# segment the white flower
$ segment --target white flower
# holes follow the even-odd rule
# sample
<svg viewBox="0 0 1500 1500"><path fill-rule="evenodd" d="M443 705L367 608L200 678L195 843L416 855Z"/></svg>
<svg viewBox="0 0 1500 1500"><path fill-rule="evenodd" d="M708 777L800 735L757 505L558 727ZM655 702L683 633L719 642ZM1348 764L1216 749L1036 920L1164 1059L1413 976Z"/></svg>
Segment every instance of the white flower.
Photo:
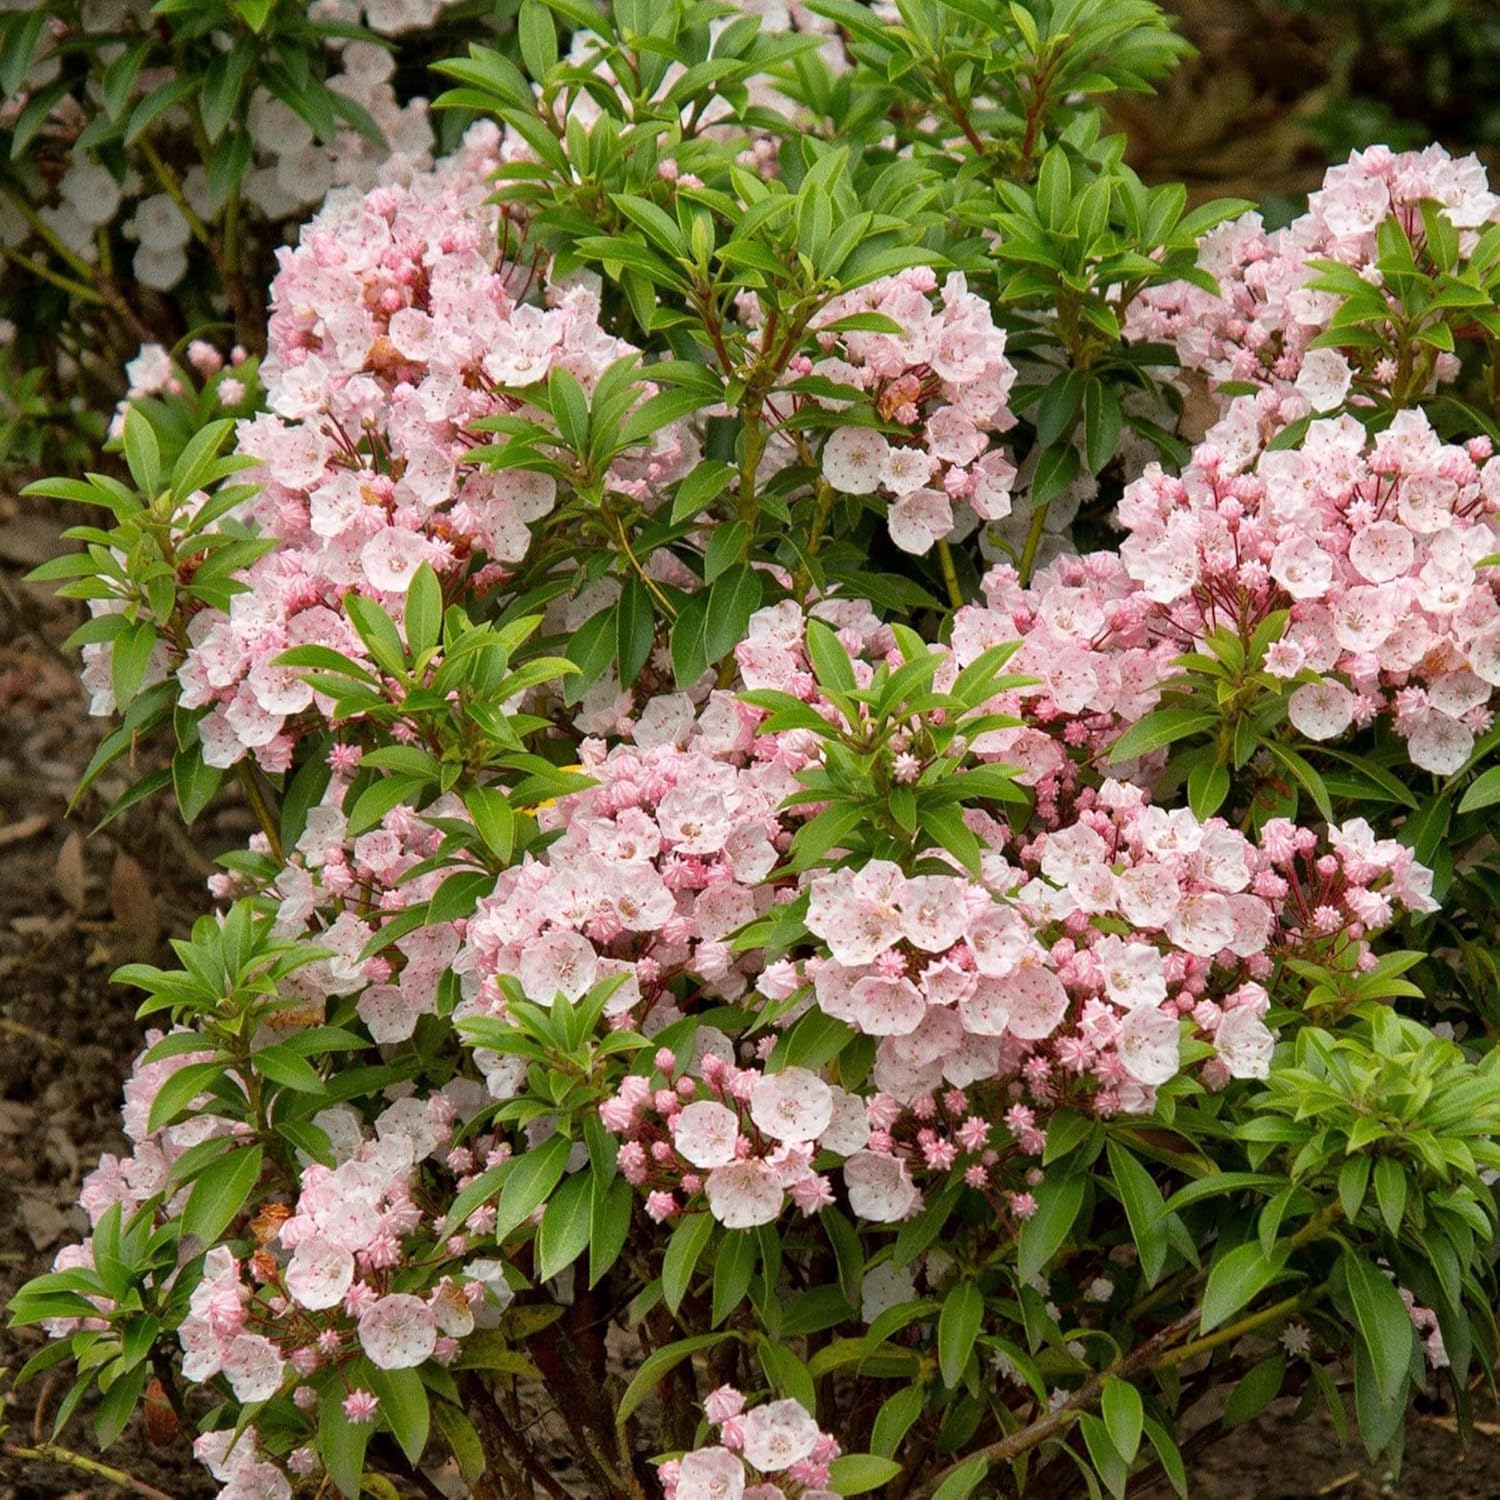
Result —
<svg viewBox="0 0 1500 1500"><path fill-rule="evenodd" d="M811 1453L819 1438L818 1424L796 1399L785 1399L754 1408L744 1416L742 1427L743 1453L745 1460L763 1473L781 1472L799 1462Z"/></svg>
<svg viewBox="0 0 1500 1500"><path fill-rule="evenodd" d="M1113 1002L1125 1009L1134 1009L1142 1005L1156 1006L1167 997L1167 989L1161 955L1156 948L1141 943L1128 943L1115 936L1107 936L1096 944L1093 951L1102 972L1106 993Z"/></svg>
<svg viewBox="0 0 1500 1500"><path fill-rule="evenodd" d="M1232 1077L1244 1079L1266 1079L1269 1075L1269 1067L1275 1039L1273 1034L1253 1011L1243 1006L1226 1012L1213 1037L1220 1057L1229 1069Z"/></svg>
<svg viewBox="0 0 1500 1500"><path fill-rule="evenodd" d="M222 1369L237 1400L245 1403L269 1400L279 1388L286 1368L274 1344L259 1334L239 1334L229 1344L222 1361Z"/></svg>
<svg viewBox="0 0 1500 1500"><path fill-rule="evenodd" d="M836 490L853 495L871 494L880 483L889 458L890 446L883 434L871 428L847 427L835 431L828 439L823 449L822 462L824 476Z"/></svg>
<svg viewBox="0 0 1500 1500"><path fill-rule="evenodd" d="M1026 1040L1039 1040L1051 1035L1067 1013L1068 997L1066 989L1054 973L1036 964L1027 964L1018 969L1009 981L1011 989L1011 1012L1008 1028L1013 1036Z"/></svg>
<svg viewBox="0 0 1500 1500"><path fill-rule="evenodd" d="M861 1317L866 1324L873 1323L884 1311L914 1299L916 1294L915 1275L911 1267L898 1267L890 1260L882 1262L866 1271L861 1282Z"/></svg>
<svg viewBox="0 0 1500 1500"><path fill-rule="evenodd" d="M286 1289L302 1307L312 1310L331 1308L339 1304L352 1283L355 1269L353 1254L317 1235L300 1242L294 1251L285 1275Z"/></svg>
<svg viewBox="0 0 1500 1500"><path fill-rule="evenodd" d="M783 1190L777 1171L764 1161L746 1159L715 1168L706 1179L705 1190L711 1214L727 1228L739 1229L756 1227L773 1221L780 1212L783 1201Z"/></svg>
<svg viewBox="0 0 1500 1500"><path fill-rule="evenodd" d="M793 1066L758 1078L750 1095L750 1115L756 1126L765 1134L777 1140L798 1144L812 1141L821 1135L831 1122L833 1110L833 1096L829 1085L807 1068Z"/></svg>
<svg viewBox="0 0 1500 1500"><path fill-rule="evenodd" d="M1333 579L1333 559L1306 535L1295 534L1285 538L1277 544L1270 561L1269 572L1293 599L1301 600L1319 597L1325 593Z"/></svg>
<svg viewBox="0 0 1500 1500"><path fill-rule="evenodd" d="M367 1309L359 1318L358 1332L361 1345L373 1364L382 1369L401 1369L419 1366L432 1355L437 1337L436 1321L432 1310L420 1299L412 1295L399 1293L382 1298Z"/></svg>
<svg viewBox="0 0 1500 1500"><path fill-rule="evenodd" d="M1408 740L1407 747L1413 763L1420 768L1438 775L1450 775L1460 769L1473 751L1474 735L1463 723L1435 709L1423 714Z"/></svg>
<svg viewBox="0 0 1500 1500"><path fill-rule="evenodd" d="M1310 739L1321 741L1335 738L1344 732L1352 722L1355 703L1354 695L1335 679L1323 679L1317 682L1305 683L1293 692L1288 702L1288 716L1293 726Z"/></svg>
<svg viewBox="0 0 1500 1500"><path fill-rule="evenodd" d="M373 588L383 592L404 592L427 552L428 544L419 533L388 525L368 541L361 550L360 561L367 580Z"/></svg>
<svg viewBox="0 0 1500 1500"><path fill-rule="evenodd" d="M696 1168L714 1168L726 1165L735 1160L735 1144L739 1135L739 1121L737 1116L722 1104L709 1100L702 1100L688 1104L673 1120L671 1125L676 1150Z"/></svg>
<svg viewBox="0 0 1500 1500"><path fill-rule="evenodd" d="M1176 1016L1168 1011L1144 1007L1128 1012L1122 1022L1116 1048L1122 1065L1132 1078L1148 1086L1162 1085L1175 1075L1179 1066L1179 1025Z"/></svg>
<svg viewBox="0 0 1500 1500"><path fill-rule="evenodd" d="M844 1174L851 1207L858 1217L876 1223L890 1223L905 1218L919 1206L922 1195L909 1178L905 1162L897 1158L861 1149L844 1164Z"/></svg>
<svg viewBox="0 0 1500 1500"><path fill-rule="evenodd" d="M1305 356L1295 384L1298 391L1317 412L1328 412L1341 405L1348 392L1353 372L1346 359L1336 349L1318 348L1309 351Z"/></svg>
<svg viewBox="0 0 1500 1500"><path fill-rule="evenodd" d="M745 1478L743 1464L739 1457L722 1447L712 1447L695 1451L685 1456L680 1466L675 1492L676 1500L740 1500L745 1492Z"/></svg>
<svg viewBox="0 0 1500 1500"><path fill-rule="evenodd" d="M1309 1351L1311 1346L1310 1331L1305 1325L1298 1323L1287 1323L1279 1336L1279 1341L1287 1354L1293 1357L1305 1356Z"/></svg>

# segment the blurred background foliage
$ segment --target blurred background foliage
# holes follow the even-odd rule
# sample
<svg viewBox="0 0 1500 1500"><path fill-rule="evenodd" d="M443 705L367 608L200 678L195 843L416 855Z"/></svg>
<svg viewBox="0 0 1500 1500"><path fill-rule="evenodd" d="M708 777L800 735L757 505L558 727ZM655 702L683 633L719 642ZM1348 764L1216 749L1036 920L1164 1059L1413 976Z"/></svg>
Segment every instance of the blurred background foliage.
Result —
<svg viewBox="0 0 1500 1500"><path fill-rule="evenodd" d="M1196 201L1226 194L1260 200L1269 224L1294 218L1330 163L1376 141L1404 150L1438 142L1455 152L1476 151L1494 175L1500 167L1500 4L1495 0L1165 0L1199 52L1169 79L1160 97L1123 95L1112 113L1132 139L1131 162L1150 180L1182 180Z"/></svg>

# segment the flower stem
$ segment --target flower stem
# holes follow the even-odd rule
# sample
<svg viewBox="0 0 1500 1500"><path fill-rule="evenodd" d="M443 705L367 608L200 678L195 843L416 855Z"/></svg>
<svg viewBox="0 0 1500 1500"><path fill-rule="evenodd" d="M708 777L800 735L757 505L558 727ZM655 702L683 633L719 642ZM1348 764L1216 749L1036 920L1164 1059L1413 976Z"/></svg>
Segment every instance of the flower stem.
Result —
<svg viewBox="0 0 1500 1500"><path fill-rule="evenodd" d="M236 773L248 802L268 842L272 855L280 865L286 862L276 819L253 767L246 759L237 764Z"/></svg>
<svg viewBox="0 0 1500 1500"><path fill-rule="evenodd" d="M1152 1368L1158 1370L1174 1367L1212 1349L1231 1342L1263 1325L1286 1317L1317 1300L1326 1289L1326 1283L1318 1288L1292 1296L1206 1335L1169 1350Z"/></svg>
<svg viewBox="0 0 1500 1500"><path fill-rule="evenodd" d="M1022 587L1029 586L1036 557L1044 530L1050 500L1034 507L1018 568L1019 581Z"/></svg>
<svg viewBox="0 0 1500 1500"><path fill-rule="evenodd" d="M102 305L107 301L94 287L65 276L30 257L7 248L0 255L28 273L55 286L81 301Z"/></svg>
<svg viewBox="0 0 1500 1500"><path fill-rule="evenodd" d="M939 538L936 544L940 567L950 604L954 610L962 608L966 602L958 579L951 547L946 540Z"/></svg>
<svg viewBox="0 0 1500 1500"><path fill-rule="evenodd" d="M176 206L186 222L192 235L211 250L212 242L207 226L186 199L181 187L151 143L143 136L137 144L157 180Z"/></svg>

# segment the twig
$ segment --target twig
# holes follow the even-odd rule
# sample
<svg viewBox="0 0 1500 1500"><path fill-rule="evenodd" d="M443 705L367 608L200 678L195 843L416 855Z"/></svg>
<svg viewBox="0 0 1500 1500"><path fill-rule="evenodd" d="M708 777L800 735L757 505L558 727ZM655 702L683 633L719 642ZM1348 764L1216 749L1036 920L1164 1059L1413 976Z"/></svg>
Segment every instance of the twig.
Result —
<svg viewBox="0 0 1500 1500"><path fill-rule="evenodd" d="M58 1463L75 1469L150 1500L174 1500L169 1494L123 1471L103 1464L93 1459L53 1443L49 1442L33 1447L6 1443L5 1451L10 1457L28 1461Z"/></svg>
<svg viewBox="0 0 1500 1500"><path fill-rule="evenodd" d="M1195 1310L1168 1325L1115 1363L1110 1369L1091 1376L1064 1404L1017 1432L968 1454L934 1474L914 1495L913 1500L930 1500L948 1478L978 1458L992 1464L1007 1462L1041 1443L1068 1425L1082 1409L1091 1405L1100 1396L1106 1376L1124 1377L1155 1361L1157 1355L1198 1323L1200 1312Z"/></svg>

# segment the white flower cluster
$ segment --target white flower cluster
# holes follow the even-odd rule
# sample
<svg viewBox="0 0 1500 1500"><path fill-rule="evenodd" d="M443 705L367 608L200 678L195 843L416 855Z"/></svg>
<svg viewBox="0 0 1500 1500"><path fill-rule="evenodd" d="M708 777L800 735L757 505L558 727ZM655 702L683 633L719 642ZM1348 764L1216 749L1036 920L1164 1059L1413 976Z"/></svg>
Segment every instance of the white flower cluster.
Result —
<svg viewBox="0 0 1500 1500"><path fill-rule="evenodd" d="M400 102L392 83L396 64L390 48L373 41L338 41L338 70L327 77L328 87L368 114L386 138L384 148L349 125L324 142L291 106L262 88L249 99L247 123L255 152L243 180L244 199L269 220L300 219L338 188L361 194L385 180L404 180L412 169L430 165L433 136L425 98ZM99 231L116 224L135 245L129 272L140 285L170 293L187 275L194 217L209 223L217 216L207 169L201 163L189 166L169 192L156 175L132 166L119 175L85 149L77 152L54 189L28 195L52 199L37 210L43 231L7 204L0 203L0 246L19 250L37 236L51 237L75 257L94 266L100 259ZM316 0L307 10L312 21L364 26L385 38L430 26L453 0ZM149 0L94 0L83 7L84 30L90 35L146 33L154 25ZM98 85L91 82L84 96L65 95L53 108L52 120L74 139L103 104ZM58 59L44 48L16 96L0 109L0 126L10 126L30 97L58 76ZM188 114L179 106L166 112L151 130L159 154L171 162L175 155L162 147L161 134L188 130ZM173 78L169 69L143 68L125 109ZM99 62L106 65L124 50L124 42L100 47ZM34 0L0 0L0 11L34 9Z"/></svg>

